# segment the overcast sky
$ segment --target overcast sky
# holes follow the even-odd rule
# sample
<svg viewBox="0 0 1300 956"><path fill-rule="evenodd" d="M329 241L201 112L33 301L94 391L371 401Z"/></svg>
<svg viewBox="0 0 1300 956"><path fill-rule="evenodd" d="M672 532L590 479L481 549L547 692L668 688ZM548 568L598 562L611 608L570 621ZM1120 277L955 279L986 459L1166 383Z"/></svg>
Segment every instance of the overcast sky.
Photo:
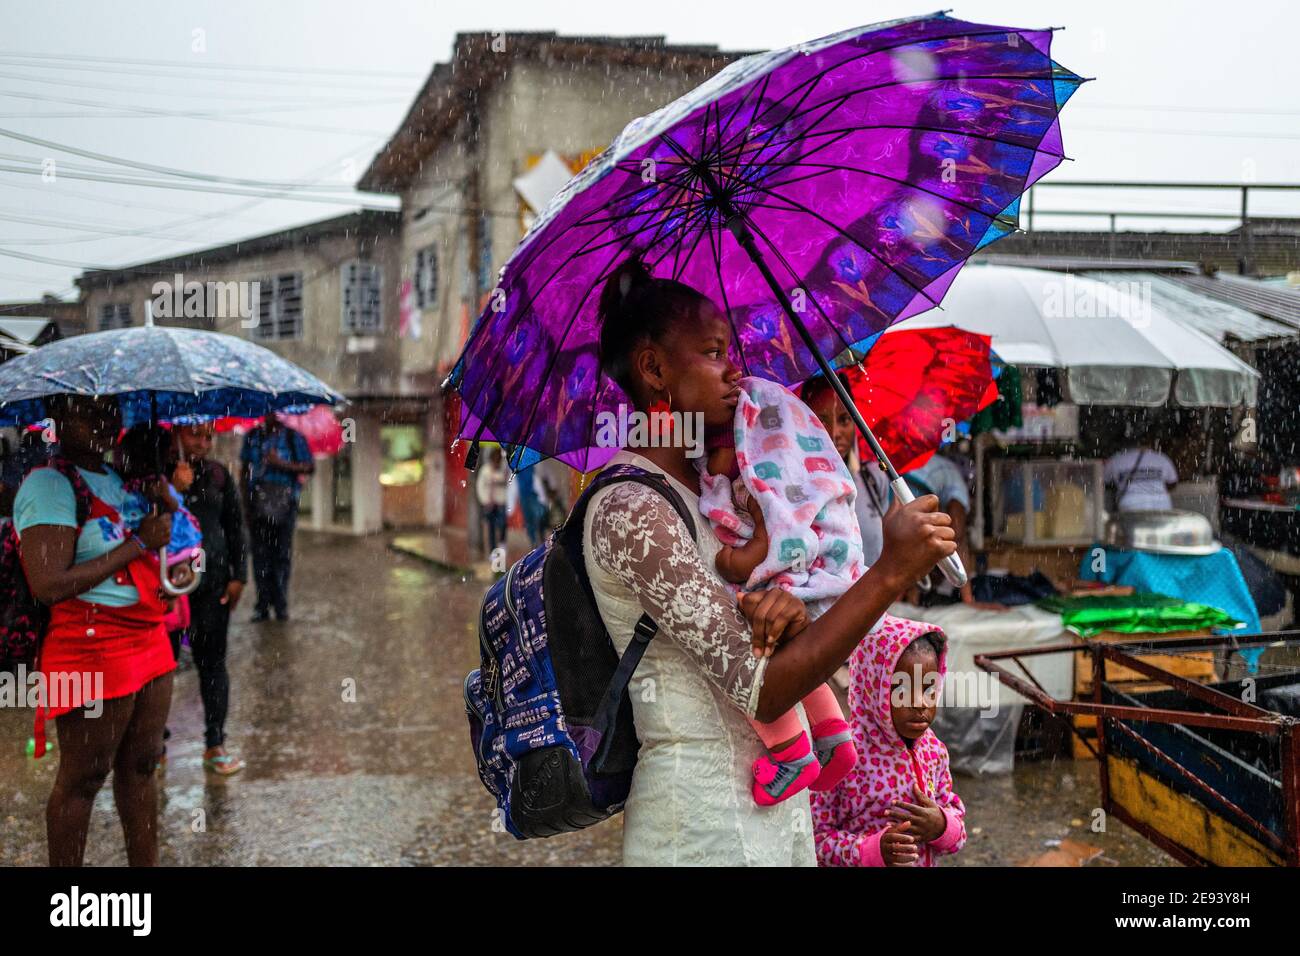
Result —
<svg viewBox="0 0 1300 956"><path fill-rule="evenodd" d="M67 0L57 3L0 1L0 302L36 298L48 290L71 298L78 267L126 265L340 214L356 206L350 186L401 119L432 64L447 58L457 31L554 30L561 33L662 34L675 43L714 43L728 49L773 49L862 23L932 12L925 3L770 2L489 0L481 3L402 0L213 0ZM1066 152L1076 159L1053 174L1057 179L1300 182L1300 54L1300 5L1284 0L1145 2L1127 0L977 0L953 7L955 18L1029 28L1060 25L1052 55L1072 71L1097 78L1072 99L1064 118ZM236 179L320 183L314 194L338 198L329 204L103 182L105 175L177 183L175 179L57 150L33 139L153 165ZM1236 212L1238 196L1212 193L1104 194L1043 190L1037 207ZM1300 194L1258 194L1251 213L1300 215ZM1162 228L1230 228L1231 223L1195 222ZM1155 227L1154 221L1133 219L1121 227ZM1039 227L1083 224L1043 218ZM14 252L59 262L47 264L13 256ZM213 183L213 189L245 189L237 184Z"/></svg>

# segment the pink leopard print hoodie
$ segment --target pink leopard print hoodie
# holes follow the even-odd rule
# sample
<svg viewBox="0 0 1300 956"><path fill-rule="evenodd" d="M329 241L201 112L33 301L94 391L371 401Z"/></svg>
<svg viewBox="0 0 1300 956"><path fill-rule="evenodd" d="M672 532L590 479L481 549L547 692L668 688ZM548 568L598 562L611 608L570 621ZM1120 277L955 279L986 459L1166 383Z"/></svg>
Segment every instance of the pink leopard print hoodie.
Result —
<svg viewBox="0 0 1300 956"><path fill-rule="evenodd" d="M905 648L924 634L940 632L934 625L886 616L876 630L860 643L851 656L849 698L853 741L859 755L856 766L836 789L812 794L815 844L820 866L884 866L880 851L880 838L891 822L885 812L895 800L915 801L911 786L919 781L924 790L944 811L948 826L939 838L921 846L918 865L933 866L937 855L955 853L965 844L964 806L953 789L946 747L930 729L908 747L892 724L890 697L892 674ZM946 652L939 655L940 681L946 670Z"/></svg>

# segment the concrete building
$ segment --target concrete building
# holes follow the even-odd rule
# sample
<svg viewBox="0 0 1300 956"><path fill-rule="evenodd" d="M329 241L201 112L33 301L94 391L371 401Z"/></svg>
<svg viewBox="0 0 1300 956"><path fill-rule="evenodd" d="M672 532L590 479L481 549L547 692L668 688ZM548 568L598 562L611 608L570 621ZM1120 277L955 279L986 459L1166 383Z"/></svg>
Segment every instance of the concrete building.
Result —
<svg viewBox="0 0 1300 956"><path fill-rule="evenodd" d="M39 300L0 303L0 322L13 319L16 324L0 329L0 333L16 337L30 345L39 346L55 339L78 334L84 331L84 313L81 303L75 300L64 300L47 293ZM40 320L47 325L33 325L27 320Z"/></svg>
<svg viewBox="0 0 1300 956"><path fill-rule="evenodd" d="M446 503L441 515L430 515L430 522L477 531L476 509L462 465L464 447L451 453L449 439L458 419L454 403L442 401L438 388L457 358L496 275L524 233L531 210L514 185L541 158L560 158L573 173L606 146L631 119L649 113L693 88L743 53L719 51L716 47L668 45L662 37L557 36L553 33L458 34L450 62L436 65L401 126L359 180L359 189L399 195L402 202L400 245L403 283L413 318L399 346L401 374L408 387L427 396L430 403L424 434L425 446L438 452L426 474L430 499Z"/></svg>
<svg viewBox="0 0 1300 956"><path fill-rule="evenodd" d="M401 442L390 430L423 416L424 405L403 393L397 346L399 257L396 233L401 219L395 212L359 212L192 253L118 269L86 272L79 279L87 331L143 324L146 308L153 309L154 321L244 336L304 367L344 394L351 403L340 413L350 421L350 439L336 458L320 462L303 498L303 526L363 534L379 530L385 524L420 524L424 518L424 502L412 506L404 490L388 500L382 480L385 467L385 439ZM232 435L220 438L216 453L229 464L238 456L238 440Z"/></svg>

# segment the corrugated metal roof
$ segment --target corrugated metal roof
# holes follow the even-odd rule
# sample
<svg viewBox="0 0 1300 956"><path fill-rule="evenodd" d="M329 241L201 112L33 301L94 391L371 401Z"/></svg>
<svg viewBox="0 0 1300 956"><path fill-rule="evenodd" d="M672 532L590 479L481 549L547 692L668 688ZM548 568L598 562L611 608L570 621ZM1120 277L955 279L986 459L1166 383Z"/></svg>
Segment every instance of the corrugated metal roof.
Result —
<svg viewBox="0 0 1300 956"><path fill-rule="evenodd" d="M1297 328L1260 315L1248 308L1201 292L1186 281L1203 277L1181 274L1162 275L1151 272L1129 271L1087 270L1085 275L1119 288L1127 288L1134 282L1140 283L1150 290L1151 304L1187 325L1202 331L1221 343L1230 337L1247 343L1274 338L1295 336Z"/></svg>
<svg viewBox="0 0 1300 956"><path fill-rule="evenodd" d="M1175 281L1199 293L1234 305L1287 327L1287 334L1294 335L1300 328L1300 291L1263 282L1247 277L1228 275L1209 276L1199 275L1179 275L1170 277Z"/></svg>

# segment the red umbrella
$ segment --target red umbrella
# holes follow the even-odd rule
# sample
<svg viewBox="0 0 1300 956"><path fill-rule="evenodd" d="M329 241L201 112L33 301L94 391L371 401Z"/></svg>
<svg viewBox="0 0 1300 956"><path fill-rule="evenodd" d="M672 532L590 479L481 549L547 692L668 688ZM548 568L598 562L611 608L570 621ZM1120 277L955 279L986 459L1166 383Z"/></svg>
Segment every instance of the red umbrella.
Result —
<svg viewBox="0 0 1300 956"><path fill-rule="evenodd" d="M990 338L952 327L892 331L881 336L864 360L865 375L855 367L845 370L855 403L900 474L923 465L944 441L953 439L955 424L967 420L998 398L990 361ZM859 451L863 461L873 460L861 438Z"/></svg>
<svg viewBox="0 0 1300 956"><path fill-rule="evenodd" d="M342 427L329 406L319 405L300 415L276 413L281 423L303 435L313 455L334 456L341 449L343 442L343 432ZM217 432L236 430L242 434L261 422L261 418L226 417L215 420L214 427Z"/></svg>

